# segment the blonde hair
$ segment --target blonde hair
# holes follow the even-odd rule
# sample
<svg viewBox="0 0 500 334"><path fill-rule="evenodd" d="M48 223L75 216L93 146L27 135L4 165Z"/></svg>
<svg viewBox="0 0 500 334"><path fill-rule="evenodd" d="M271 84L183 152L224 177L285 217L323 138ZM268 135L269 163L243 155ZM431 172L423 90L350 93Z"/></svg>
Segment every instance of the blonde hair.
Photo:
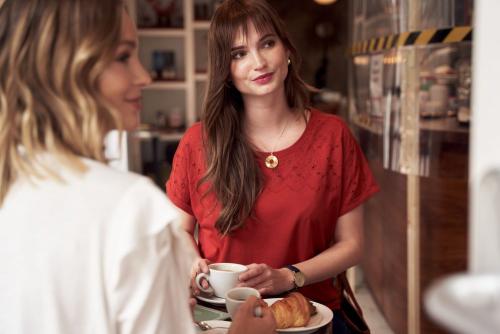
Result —
<svg viewBox="0 0 500 334"><path fill-rule="evenodd" d="M104 161L103 143L105 134L112 128L121 128L118 113L109 106L99 92L98 85L100 75L113 58L120 39L123 4L118 0L4 0L0 0L0 206L5 199L10 187L20 174L40 178L48 176L57 177L50 167L35 158L41 152L50 152L70 167L81 171L85 169L78 156Z"/></svg>

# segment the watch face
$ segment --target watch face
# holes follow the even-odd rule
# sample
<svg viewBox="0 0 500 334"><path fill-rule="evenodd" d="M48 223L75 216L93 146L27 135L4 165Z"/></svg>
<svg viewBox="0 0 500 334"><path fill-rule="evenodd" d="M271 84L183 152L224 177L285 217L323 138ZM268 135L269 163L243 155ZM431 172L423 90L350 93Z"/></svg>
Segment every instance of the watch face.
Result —
<svg viewBox="0 0 500 334"><path fill-rule="evenodd" d="M294 272L295 283L297 287L301 287L303 286L305 282L305 278L302 272L296 272L295 274Z"/></svg>

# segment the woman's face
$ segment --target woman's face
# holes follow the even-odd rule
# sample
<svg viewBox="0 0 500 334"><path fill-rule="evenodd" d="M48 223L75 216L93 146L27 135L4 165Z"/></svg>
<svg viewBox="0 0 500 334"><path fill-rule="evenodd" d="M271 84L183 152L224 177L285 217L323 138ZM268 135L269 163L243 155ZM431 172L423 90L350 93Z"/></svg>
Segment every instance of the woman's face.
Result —
<svg viewBox="0 0 500 334"><path fill-rule="evenodd" d="M269 33L259 34L256 30L254 24L250 21L248 25L248 32L246 37L241 29L236 35L231 52L231 78L235 87L242 94L243 98L255 96L264 96L273 93L284 91L284 81L288 73L288 52L281 41L275 33Z"/></svg>
<svg viewBox="0 0 500 334"><path fill-rule="evenodd" d="M139 118L141 107L141 89L151 83L151 78L140 62L138 55L138 46L136 30L134 25L129 15L124 10L123 13L121 33L121 39L115 54L115 60L105 69L100 78L99 87L101 93L104 97L112 106L118 110L122 118L122 123L125 130L133 130L137 128L139 124Z"/></svg>

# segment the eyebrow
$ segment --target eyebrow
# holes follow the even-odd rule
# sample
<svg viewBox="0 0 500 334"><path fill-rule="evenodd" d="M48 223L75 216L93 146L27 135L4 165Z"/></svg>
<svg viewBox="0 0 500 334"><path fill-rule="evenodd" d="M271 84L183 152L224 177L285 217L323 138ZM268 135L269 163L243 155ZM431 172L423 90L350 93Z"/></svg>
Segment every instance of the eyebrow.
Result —
<svg viewBox="0 0 500 334"><path fill-rule="evenodd" d="M131 48L135 48L137 47L137 43L135 41L131 40L121 40L119 44L119 46L125 45L131 47Z"/></svg>
<svg viewBox="0 0 500 334"><path fill-rule="evenodd" d="M266 39L270 37L276 36L276 35L272 33L269 33L263 36L259 39L259 42L261 42ZM242 45L240 46L236 46L231 48L231 51L235 51L238 50L243 49L246 47Z"/></svg>

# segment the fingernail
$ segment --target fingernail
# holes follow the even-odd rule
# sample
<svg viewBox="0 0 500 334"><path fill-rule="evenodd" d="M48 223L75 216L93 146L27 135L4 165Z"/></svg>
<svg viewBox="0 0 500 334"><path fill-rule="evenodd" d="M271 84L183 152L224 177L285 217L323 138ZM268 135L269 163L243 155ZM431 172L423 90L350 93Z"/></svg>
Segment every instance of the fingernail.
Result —
<svg viewBox="0 0 500 334"><path fill-rule="evenodd" d="M254 316L256 317L260 317L258 318L262 317L262 307L260 306L258 306L254 308Z"/></svg>

